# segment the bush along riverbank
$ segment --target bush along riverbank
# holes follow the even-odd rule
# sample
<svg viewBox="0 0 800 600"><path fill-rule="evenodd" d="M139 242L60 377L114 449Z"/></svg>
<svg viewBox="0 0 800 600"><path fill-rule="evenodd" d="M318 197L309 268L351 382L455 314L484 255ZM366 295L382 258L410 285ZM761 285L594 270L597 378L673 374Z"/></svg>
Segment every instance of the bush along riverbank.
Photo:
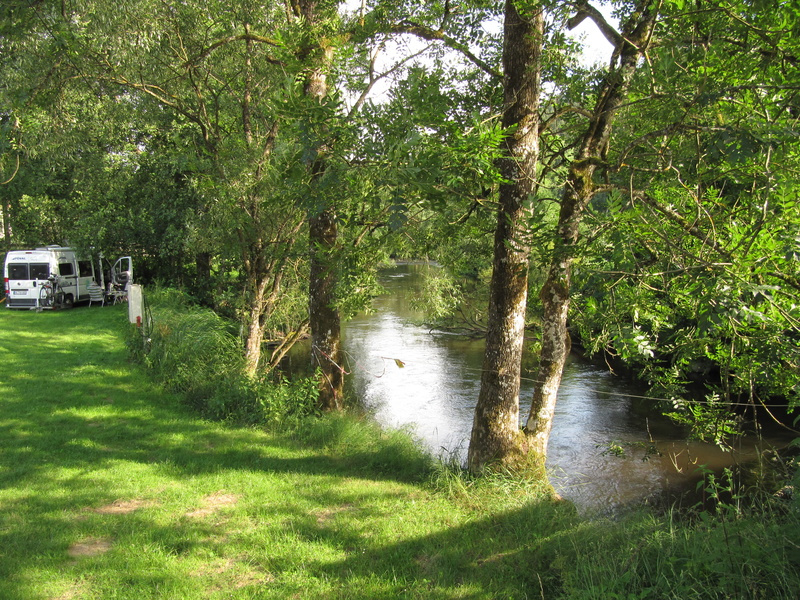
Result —
<svg viewBox="0 0 800 600"><path fill-rule="evenodd" d="M769 499L747 506L725 497L725 480L707 481L709 491L720 495L716 509L699 510L688 518L637 511L614 520L581 518L567 502L553 500L546 480L498 474L476 480L432 459L405 432L387 431L356 415L315 415L302 383L270 383L283 390L276 397L260 391L250 409L236 407L223 382L237 361L220 350L230 339L203 344L199 336L232 335L227 325L194 308L155 304L150 302L154 319L149 352L132 365L124 344L129 327L124 307L95 307L45 313L0 310L0 424L4 433L0 438L0 597L5 599L280 598L794 598L800 586L800 507L796 499ZM156 346L177 331L180 335L161 350Z"/></svg>

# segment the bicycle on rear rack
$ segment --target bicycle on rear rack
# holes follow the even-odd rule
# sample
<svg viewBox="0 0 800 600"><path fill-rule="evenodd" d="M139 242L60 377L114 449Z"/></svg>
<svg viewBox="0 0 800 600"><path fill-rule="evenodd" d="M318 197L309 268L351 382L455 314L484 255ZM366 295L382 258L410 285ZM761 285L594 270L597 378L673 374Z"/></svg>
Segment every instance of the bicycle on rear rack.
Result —
<svg viewBox="0 0 800 600"><path fill-rule="evenodd" d="M47 279L42 281L39 294L37 309L39 311L46 309L54 309L61 308L66 306L66 296L61 286L59 276L55 274L51 274Z"/></svg>

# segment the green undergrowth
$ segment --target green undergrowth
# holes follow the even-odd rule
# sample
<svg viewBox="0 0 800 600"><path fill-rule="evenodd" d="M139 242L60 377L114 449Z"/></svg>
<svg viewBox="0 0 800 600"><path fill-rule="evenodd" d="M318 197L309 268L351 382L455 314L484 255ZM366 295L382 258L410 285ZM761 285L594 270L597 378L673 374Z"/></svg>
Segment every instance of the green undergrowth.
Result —
<svg viewBox="0 0 800 600"><path fill-rule="evenodd" d="M210 418L240 424L255 424L268 426L293 427L316 412L317 385L313 378L283 379L276 373L253 377L243 375L244 360L237 329L234 324L210 310L195 305L189 297L177 290L162 288L148 291L145 327L128 330L128 346L133 357L147 367L151 376L168 390L179 393L197 412Z"/></svg>
<svg viewBox="0 0 800 600"><path fill-rule="evenodd" d="M766 505L758 514L735 510L699 513L692 520L639 512L614 521L582 518L568 502L553 499L543 479L496 474L476 479L428 457L405 432L383 430L366 418L349 415L307 416L288 428L237 425L200 416L180 393L155 383L143 366L128 359L125 306L41 313L0 310L0 598L5 600L146 599L422 598L426 599L565 598L794 598L800 586L800 546L797 502Z"/></svg>

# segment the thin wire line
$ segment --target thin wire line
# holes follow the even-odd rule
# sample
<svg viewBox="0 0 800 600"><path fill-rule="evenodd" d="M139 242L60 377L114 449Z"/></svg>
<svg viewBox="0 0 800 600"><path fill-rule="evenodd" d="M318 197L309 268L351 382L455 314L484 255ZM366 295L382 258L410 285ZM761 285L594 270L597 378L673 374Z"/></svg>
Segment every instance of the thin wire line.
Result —
<svg viewBox="0 0 800 600"><path fill-rule="evenodd" d="M694 400L679 398L666 398L609 391L588 387L582 388L589 392L624 398L648 400L668 403L673 404L677 402L700 405L707 405L715 403L704 400ZM375 357L381 359L384 363L384 369L380 376L372 373L357 361L353 371L359 370L373 377L378 378L382 377L386 373L385 361L390 360L395 362L399 361L405 365L417 365L422 364L415 361L410 361L387 356L380 355ZM737 406L750 407L755 405L749 402L729 402L719 402L728 406ZM532 378L524 377L520 377L521 382L522 381L538 384L544 383ZM771 404L770 406L774 408L790 408L796 406L791 404ZM486 370L464 367L464 371L482 374Z"/></svg>

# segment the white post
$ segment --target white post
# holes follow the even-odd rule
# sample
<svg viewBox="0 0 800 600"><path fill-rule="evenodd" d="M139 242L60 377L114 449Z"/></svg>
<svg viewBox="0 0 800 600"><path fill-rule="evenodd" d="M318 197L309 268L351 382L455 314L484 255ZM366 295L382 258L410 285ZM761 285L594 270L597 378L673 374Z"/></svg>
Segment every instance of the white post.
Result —
<svg viewBox="0 0 800 600"><path fill-rule="evenodd" d="M143 314L143 287L139 284L131 284L128 293L128 304L129 322L134 324L141 325Z"/></svg>

